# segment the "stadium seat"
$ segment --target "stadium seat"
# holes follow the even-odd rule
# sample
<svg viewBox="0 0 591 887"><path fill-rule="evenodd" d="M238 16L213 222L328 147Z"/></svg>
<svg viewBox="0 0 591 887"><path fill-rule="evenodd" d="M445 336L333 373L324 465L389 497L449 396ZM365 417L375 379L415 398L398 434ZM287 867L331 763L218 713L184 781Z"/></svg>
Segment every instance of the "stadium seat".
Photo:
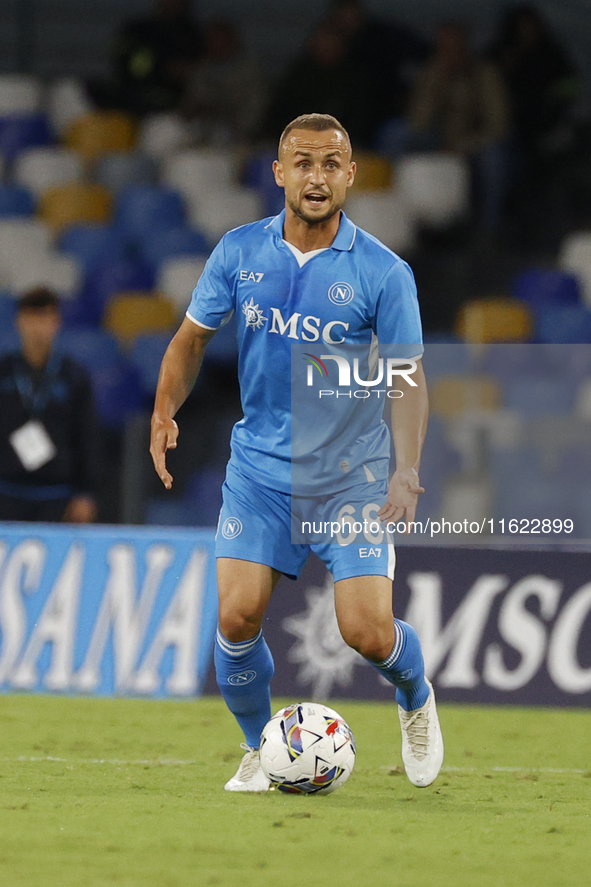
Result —
<svg viewBox="0 0 591 887"><path fill-rule="evenodd" d="M579 280L581 288L581 296L586 305L591 307L591 232L580 231L566 237L561 246L559 258L559 262L563 271L576 275Z"/></svg>
<svg viewBox="0 0 591 887"><path fill-rule="evenodd" d="M469 170L466 161L461 158L444 154L431 153L402 156L397 162L395 172L396 186L401 199L408 209L421 223L435 227L442 227L456 222L464 217L469 207Z"/></svg>
<svg viewBox="0 0 591 887"><path fill-rule="evenodd" d="M38 220L11 217L11 218L0 219L0 289L11 290L10 272L13 267L26 264L32 255L45 254L49 248L49 230Z"/></svg>
<svg viewBox="0 0 591 887"><path fill-rule="evenodd" d="M429 382L442 375L470 373L471 365L469 348L465 343L457 341L453 343L426 343L423 358L423 365Z"/></svg>
<svg viewBox="0 0 591 887"><path fill-rule="evenodd" d="M65 77L57 80L48 86L46 105L48 115L53 131L61 136L73 122L92 112L92 106L89 100L82 82L72 77Z"/></svg>
<svg viewBox="0 0 591 887"><path fill-rule="evenodd" d="M467 342L476 343L522 341L530 340L533 330L533 320L530 310L525 304L509 298L500 297L474 300L466 303L461 307L456 319L455 330L459 336Z"/></svg>
<svg viewBox="0 0 591 887"><path fill-rule="evenodd" d="M537 343L493 343L482 347L480 352L474 355L474 365L478 367L479 371L493 375L503 383L525 375L530 376L534 375L558 377L565 372L564 364L565 354L564 349Z"/></svg>
<svg viewBox="0 0 591 887"><path fill-rule="evenodd" d="M79 152L86 161L93 161L105 154L117 151L129 151L134 148L136 139L136 125L134 120L131 116L119 111L95 111L73 121L67 128L64 134L64 139L67 146L74 150Z"/></svg>
<svg viewBox="0 0 591 887"><path fill-rule="evenodd" d="M182 226L154 232L147 236L141 243L140 252L145 261L156 270L166 261L173 258L183 256L207 256L210 252L208 243L203 234L186 226Z"/></svg>
<svg viewBox="0 0 591 887"><path fill-rule="evenodd" d="M412 249L416 238L416 223L399 198L392 191L381 193L369 193L353 195L348 199L346 208L347 214L353 222L372 234L396 252L404 253Z"/></svg>
<svg viewBox="0 0 591 887"><path fill-rule="evenodd" d="M102 370L98 370L91 373L97 410L103 425L115 429L119 429L123 427L130 416L145 406L144 400L136 370L124 359L120 356L116 364Z"/></svg>
<svg viewBox="0 0 591 887"><path fill-rule="evenodd" d="M117 152L105 155L99 159L94 177L97 182L107 188L111 193L116 194L131 186L155 185L158 178L158 169L156 161L148 155L135 151Z"/></svg>
<svg viewBox="0 0 591 887"><path fill-rule="evenodd" d="M31 147L49 145L52 141L52 136L46 114L37 112L24 114L13 114L9 116L0 116L0 155L3 155L5 162L10 164L19 153Z"/></svg>
<svg viewBox="0 0 591 887"><path fill-rule="evenodd" d="M145 116L140 128L138 140L138 148L151 157L160 160L188 147L191 143L192 139L190 128L184 119L174 113L163 113Z"/></svg>
<svg viewBox="0 0 591 887"><path fill-rule="evenodd" d="M263 216L263 205L260 197L255 191L238 186L226 186L201 194L197 199L189 198L188 202L190 222L198 228L214 243L229 230L254 221Z"/></svg>
<svg viewBox="0 0 591 887"><path fill-rule="evenodd" d="M284 190L276 184L272 166L277 156L276 151L262 150L257 152L248 159L243 168L239 180L241 184L256 190L264 201L266 215L275 215L280 212L284 205Z"/></svg>
<svg viewBox="0 0 591 887"><path fill-rule="evenodd" d="M536 332L537 338L540 342L573 344L580 343L591 343L591 310L583 305L566 305L562 307L552 306L544 306L536 311Z"/></svg>
<svg viewBox="0 0 591 887"><path fill-rule="evenodd" d="M75 258L87 274L93 271L106 261L112 262L120 259L124 256L125 245L119 233L114 227L97 224L73 226L66 229L62 234L59 241L59 248L62 252Z"/></svg>
<svg viewBox="0 0 591 887"><path fill-rule="evenodd" d="M554 377L532 376L528 377L520 376L505 385L505 404L507 408L516 412L523 417L528 417L570 413L574 406L577 391L577 387L572 380L558 379Z"/></svg>
<svg viewBox="0 0 591 887"><path fill-rule="evenodd" d="M119 293L108 302L105 312L104 325L122 344L131 345L140 334L155 332L166 332L172 330L176 325L176 317L173 303L165 297L143 292Z"/></svg>
<svg viewBox="0 0 591 887"><path fill-rule="evenodd" d="M116 225L121 232L129 238L135 238L138 242L152 235L155 231L184 226L185 219L185 209L181 196L175 191L165 188L154 186L138 186L127 189L118 195L116 202Z"/></svg>
<svg viewBox="0 0 591 887"><path fill-rule="evenodd" d="M190 200L197 200L200 196L223 191L231 187L234 177L234 154L230 151L205 148L182 151L164 160L162 166L162 182L169 187L174 188Z"/></svg>
<svg viewBox="0 0 591 887"><path fill-rule="evenodd" d="M580 299L580 285L578 280L574 275L565 273L554 269L532 268L514 277L511 284L511 292L513 297L527 303L534 309L547 305L568 305L577 304Z"/></svg>
<svg viewBox="0 0 591 887"><path fill-rule="evenodd" d="M456 418L468 412L498 410L501 405L502 396L500 387L493 377L473 375L469 376L453 375L439 377L430 387L430 402L432 411L444 419Z"/></svg>
<svg viewBox="0 0 591 887"><path fill-rule="evenodd" d="M237 325L236 315L233 313L221 326L210 341L208 345L205 357L205 362L209 364L230 365L234 364L238 356Z"/></svg>
<svg viewBox="0 0 591 887"><path fill-rule="evenodd" d="M154 277L153 270L140 260L129 257L122 257L117 259L109 257L96 266L88 277L80 298L75 307L75 313L70 317L71 321L89 325L98 325L102 321L106 305L111 297L120 292L132 290L151 290L154 284Z"/></svg>
<svg viewBox="0 0 591 887"><path fill-rule="evenodd" d="M78 155L74 152L67 149L56 147L40 147L26 150L19 155L15 163L13 175L16 182L27 188L38 197L51 188L80 181L83 175L82 163Z"/></svg>
<svg viewBox="0 0 591 887"><path fill-rule="evenodd" d="M35 77L24 74L0 74L0 116L36 112L40 109L43 91L41 82Z"/></svg>
<svg viewBox="0 0 591 887"><path fill-rule="evenodd" d="M199 259L185 259L170 259L163 263L157 276L156 285L157 290L167 296L175 305L178 313L182 315L186 312L190 302L192 293L205 267L205 258Z"/></svg>
<svg viewBox="0 0 591 887"><path fill-rule="evenodd" d="M379 154L361 151L355 151L355 159L357 167L355 178L351 193L356 194L365 191L374 191L387 190L392 186L393 174L391 162Z"/></svg>
<svg viewBox="0 0 591 887"><path fill-rule="evenodd" d="M137 370L142 390L147 396L152 397L155 393L162 359L171 339L171 335L168 331L164 333L156 332L157 333L142 334L138 336L129 354L129 361Z"/></svg>
<svg viewBox="0 0 591 887"><path fill-rule="evenodd" d="M18 297L28 289L38 286L47 286L57 291L62 298L73 298L80 289L82 281L81 270L75 261L54 251L43 253L32 253L25 262L13 262L10 267L8 277L11 291Z"/></svg>
<svg viewBox="0 0 591 887"><path fill-rule="evenodd" d="M75 329L71 330L65 329L60 332L58 342L59 350L81 363L91 373L101 372L118 364L119 359L118 346L115 338L102 330L84 329Z"/></svg>
<svg viewBox="0 0 591 887"><path fill-rule="evenodd" d="M38 215L46 224L55 229L62 229L74 224L87 223L105 223L110 220L111 212L111 195L101 185L73 183L50 189L41 197L38 208Z"/></svg>
<svg viewBox="0 0 591 887"><path fill-rule="evenodd" d="M183 499L187 509L186 516L189 524L193 526L208 527L216 527L222 502L222 495L221 491L225 476L225 471L215 467L207 467L193 474L189 478L183 495Z"/></svg>
<svg viewBox="0 0 591 887"><path fill-rule="evenodd" d="M34 212L34 201L29 191L25 188L8 185L0 185L0 217L15 216L31 216Z"/></svg>

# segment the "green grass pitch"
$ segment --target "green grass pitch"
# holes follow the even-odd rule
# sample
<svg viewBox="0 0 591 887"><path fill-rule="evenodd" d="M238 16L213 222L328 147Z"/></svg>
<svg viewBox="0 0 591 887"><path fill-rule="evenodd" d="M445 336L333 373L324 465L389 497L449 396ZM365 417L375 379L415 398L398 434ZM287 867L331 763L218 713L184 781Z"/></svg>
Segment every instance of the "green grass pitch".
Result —
<svg viewBox="0 0 591 887"><path fill-rule="evenodd" d="M333 704L351 725L358 743L357 767L346 786L326 797L287 796L277 792L251 796L223 792L223 783L234 771L241 756L239 731L219 698L182 702L8 695L0 698L0 884L4 887L206 887L212 885L243 887L344 885L350 887L586 887L591 881L591 712L440 706L446 746L445 770L431 787L417 790L400 771L399 731L395 706L340 701Z"/></svg>

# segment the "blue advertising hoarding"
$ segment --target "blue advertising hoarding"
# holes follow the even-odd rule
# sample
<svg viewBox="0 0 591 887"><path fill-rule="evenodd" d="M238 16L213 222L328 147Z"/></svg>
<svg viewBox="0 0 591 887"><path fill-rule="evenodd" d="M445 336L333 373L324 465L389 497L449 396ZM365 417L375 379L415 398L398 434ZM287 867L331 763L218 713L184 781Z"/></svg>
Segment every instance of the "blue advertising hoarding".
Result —
<svg viewBox="0 0 591 887"><path fill-rule="evenodd" d="M122 527L53 527L45 525L3 524L0 533L0 689L9 690L50 691L107 695L194 696L200 692L210 663L217 613L213 532Z"/></svg>

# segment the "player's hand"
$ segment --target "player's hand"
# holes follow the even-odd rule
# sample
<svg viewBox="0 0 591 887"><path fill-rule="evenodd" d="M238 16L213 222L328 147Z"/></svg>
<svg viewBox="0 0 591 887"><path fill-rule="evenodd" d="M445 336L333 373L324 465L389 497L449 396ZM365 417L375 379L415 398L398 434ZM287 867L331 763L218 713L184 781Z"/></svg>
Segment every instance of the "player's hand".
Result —
<svg viewBox="0 0 591 887"><path fill-rule="evenodd" d="M414 521L418 502L418 496L426 490L420 485L417 471L413 468L402 468L397 470L392 477L389 485L387 501L378 513L378 517L384 522L399 522L406 514L406 525L405 534L409 533L408 526L409 522Z"/></svg>
<svg viewBox="0 0 591 887"><path fill-rule="evenodd" d="M166 468L166 454L168 450L176 448L179 431L177 423L169 417L160 417L154 414L151 423L151 437L150 452L156 472L167 490L172 488L173 478Z"/></svg>

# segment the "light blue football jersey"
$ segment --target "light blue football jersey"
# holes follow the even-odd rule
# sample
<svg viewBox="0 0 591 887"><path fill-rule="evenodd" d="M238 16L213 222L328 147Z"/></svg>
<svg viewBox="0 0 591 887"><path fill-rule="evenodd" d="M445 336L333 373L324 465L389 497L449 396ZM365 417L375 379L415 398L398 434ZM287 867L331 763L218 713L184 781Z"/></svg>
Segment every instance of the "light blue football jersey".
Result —
<svg viewBox="0 0 591 887"><path fill-rule="evenodd" d="M387 357L410 358L422 355L422 332L414 278L408 265L373 236L357 227L341 212L339 230L331 247L319 252L302 265L283 239L284 213L231 231L216 246L194 291L187 315L192 321L208 329L217 329L232 312L236 312L238 324L240 389L244 418L233 427L231 461L242 473L279 492L306 495L325 494L389 475L390 436L383 419L386 384L367 388L354 381L375 378L377 358L371 356L377 340L384 365ZM351 385L343 385L336 356L344 356L351 368Z"/></svg>

